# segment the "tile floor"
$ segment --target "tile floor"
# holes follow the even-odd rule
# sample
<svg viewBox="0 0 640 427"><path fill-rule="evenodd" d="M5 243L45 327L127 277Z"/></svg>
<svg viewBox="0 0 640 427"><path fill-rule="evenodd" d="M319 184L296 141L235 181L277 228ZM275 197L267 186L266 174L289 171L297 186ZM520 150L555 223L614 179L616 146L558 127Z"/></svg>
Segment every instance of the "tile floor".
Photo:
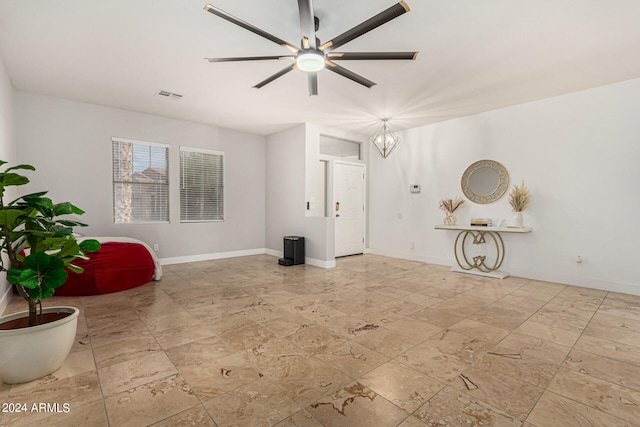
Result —
<svg viewBox="0 0 640 427"><path fill-rule="evenodd" d="M370 255L339 259L334 270L305 266L280 267L270 255L248 257L166 266L163 280L113 295L50 299L45 305L74 305L82 308L76 345L62 369L39 381L11 386L0 383L0 401L7 403L67 403L69 410L56 412L0 413L0 425L95 426L373 426L640 426L640 297L510 277L502 280L452 273L446 267ZM22 310L22 302L16 299L6 312Z"/></svg>

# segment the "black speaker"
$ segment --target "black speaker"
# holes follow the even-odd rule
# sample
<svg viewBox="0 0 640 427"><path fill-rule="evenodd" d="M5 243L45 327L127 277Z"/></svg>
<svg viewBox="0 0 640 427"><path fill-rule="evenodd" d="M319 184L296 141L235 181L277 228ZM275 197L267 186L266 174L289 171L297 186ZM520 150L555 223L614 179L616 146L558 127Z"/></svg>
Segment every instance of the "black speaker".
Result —
<svg viewBox="0 0 640 427"><path fill-rule="evenodd" d="M305 264L305 244L304 237L296 236L285 236L283 240L284 240L284 259L292 261L291 265Z"/></svg>

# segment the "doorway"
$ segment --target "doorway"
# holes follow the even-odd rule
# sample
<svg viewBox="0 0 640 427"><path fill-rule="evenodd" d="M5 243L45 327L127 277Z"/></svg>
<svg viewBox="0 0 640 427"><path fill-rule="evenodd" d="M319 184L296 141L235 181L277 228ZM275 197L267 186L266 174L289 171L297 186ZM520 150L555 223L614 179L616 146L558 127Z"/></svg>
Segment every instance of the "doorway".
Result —
<svg viewBox="0 0 640 427"><path fill-rule="evenodd" d="M333 175L333 215L335 219L335 257L364 253L365 227L365 164L340 161L335 161Z"/></svg>

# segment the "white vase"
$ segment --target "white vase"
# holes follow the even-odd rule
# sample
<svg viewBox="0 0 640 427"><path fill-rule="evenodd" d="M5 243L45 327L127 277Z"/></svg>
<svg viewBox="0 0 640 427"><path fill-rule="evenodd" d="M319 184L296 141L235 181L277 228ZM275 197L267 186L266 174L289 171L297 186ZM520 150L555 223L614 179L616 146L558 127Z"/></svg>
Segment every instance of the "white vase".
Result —
<svg viewBox="0 0 640 427"><path fill-rule="evenodd" d="M517 212L514 212L514 226L519 228L523 228L524 227L523 218L523 212L519 211L515 211Z"/></svg>
<svg viewBox="0 0 640 427"><path fill-rule="evenodd" d="M447 225L451 226L456 225L457 219L453 213L450 213L448 212L444 219L444 224Z"/></svg>
<svg viewBox="0 0 640 427"><path fill-rule="evenodd" d="M58 370L66 359L74 343L75 339L79 309L72 307L50 307L43 309L43 313L69 313L66 317L47 323L35 326L16 329L0 330L0 379L7 384L14 384L28 382L45 376ZM0 318L0 324L9 321L23 317L28 316L28 312L24 311Z"/></svg>

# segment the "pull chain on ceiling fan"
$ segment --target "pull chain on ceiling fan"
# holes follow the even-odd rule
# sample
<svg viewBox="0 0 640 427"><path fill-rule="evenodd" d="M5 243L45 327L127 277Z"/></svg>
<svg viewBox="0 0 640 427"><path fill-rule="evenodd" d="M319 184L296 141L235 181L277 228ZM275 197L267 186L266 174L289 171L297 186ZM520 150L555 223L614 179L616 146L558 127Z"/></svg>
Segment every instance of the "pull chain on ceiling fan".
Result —
<svg viewBox="0 0 640 427"><path fill-rule="evenodd" d="M335 63L341 60L415 60L419 52L335 52L334 50L409 11L409 7L403 0L325 43L321 44L316 35L319 25L319 20L314 15L313 0L298 0L299 17L302 37L299 48L294 45L233 16L217 7L208 4L203 8L209 12L277 44L291 51L288 55L217 58L204 58L210 62L229 62L271 60L277 60L292 57L295 61L290 65L255 85L254 88L261 88L271 82L297 68L308 73L309 95L318 95L317 78L317 72L324 68L369 88L377 84Z"/></svg>

